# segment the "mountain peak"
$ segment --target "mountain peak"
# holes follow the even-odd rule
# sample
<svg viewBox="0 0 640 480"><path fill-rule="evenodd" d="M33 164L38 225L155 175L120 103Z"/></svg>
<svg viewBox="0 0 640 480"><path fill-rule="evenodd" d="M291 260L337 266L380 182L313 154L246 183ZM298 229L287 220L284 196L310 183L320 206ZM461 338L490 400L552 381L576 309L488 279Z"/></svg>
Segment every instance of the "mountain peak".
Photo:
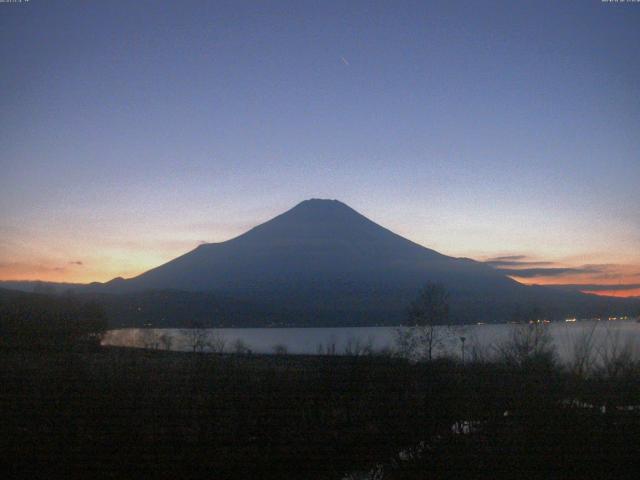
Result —
<svg viewBox="0 0 640 480"><path fill-rule="evenodd" d="M303 208L304 209L312 208L315 209L336 209L345 208L351 210L349 206L344 203L340 201L335 199L331 199L311 198L312 199L305 200L296 205L293 209Z"/></svg>
<svg viewBox="0 0 640 480"><path fill-rule="evenodd" d="M336 199L332 199L316 198L315 197L303 201L298 204L298 205L309 204L338 204L343 205L345 204Z"/></svg>
<svg viewBox="0 0 640 480"><path fill-rule="evenodd" d="M266 223L269 224L275 221L276 223L285 222L305 223L310 222L315 223L354 222L368 220L355 210L339 200L331 199L326 199L312 198L299 203L292 208Z"/></svg>
<svg viewBox="0 0 640 480"><path fill-rule="evenodd" d="M323 239L328 242L344 236L352 236L357 231L364 229L368 231L375 227L381 228L347 205L337 200L312 198L301 202L285 212L245 233L239 237L245 240L251 239L268 243L275 240L279 243L299 240L300 238L313 239L314 243Z"/></svg>
<svg viewBox="0 0 640 480"><path fill-rule="evenodd" d="M365 252L377 252L372 256L385 257L403 255L417 255L421 258L444 258L445 256L410 241L377 224L344 203L337 200L311 198L301 202L289 210L229 241L244 244L251 244L253 249L297 245L301 250L297 253L304 256L312 256L314 251L331 252L342 252L341 261L349 262L349 256L357 257ZM330 264L334 260L326 259Z"/></svg>

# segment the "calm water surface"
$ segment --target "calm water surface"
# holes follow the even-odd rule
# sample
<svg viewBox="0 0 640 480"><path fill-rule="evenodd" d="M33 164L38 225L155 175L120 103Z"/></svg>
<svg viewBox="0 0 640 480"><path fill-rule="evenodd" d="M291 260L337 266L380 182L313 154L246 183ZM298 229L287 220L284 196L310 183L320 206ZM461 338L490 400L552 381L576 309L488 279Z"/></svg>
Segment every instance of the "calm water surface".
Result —
<svg viewBox="0 0 640 480"><path fill-rule="evenodd" d="M345 327L341 328L235 328L207 329L208 342L220 344L219 340L223 339L225 351L234 351L239 341L254 353L274 353L278 347L292 354L314 354L331 350L343 355L349 347L371 345L375 352L395 347L396 327ZM632 320L620 321L604 321L560 322L543 325L550 333L559 356L563 361L571 358L575 350L586 338L590 338L594 350L630 348L638 354L640 350L640 323ZM474 325L459 327L452 330L439 327L444 339L436 354L460 355L462 343L459 337L465 337L465 352L470 356L475 349L489 354L502 342L507 340L516 326L508 324ZM189 331L181 329L141 329L131 328L108 331L102 345L147 348L168 348L178 351L188 351L192 349L192 341L189 337ZM168 344L162 340L163 336L170 339Z"/></svg>

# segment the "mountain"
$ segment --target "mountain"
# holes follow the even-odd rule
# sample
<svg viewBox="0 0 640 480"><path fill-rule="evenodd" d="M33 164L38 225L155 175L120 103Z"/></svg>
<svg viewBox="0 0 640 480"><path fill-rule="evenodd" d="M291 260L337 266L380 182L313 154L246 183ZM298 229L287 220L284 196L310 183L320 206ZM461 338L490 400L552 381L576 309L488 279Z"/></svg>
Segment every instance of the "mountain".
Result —
<svg viewBox="0 0 640 480"><path fill-rule="evenodd" d="M403 288L430 280L443 281L458 289L497 287L515 287L517 283L487 265L470 260L449 257L414 243L376 224L339 201L313 199L301 203L292 209L234 239L221 243L205 244L186 254L130 280L116 282L122 288L140 290L169 288L193 291L214 290L252 293L312 289L330 289L354 283L358 286L365 284L382 288Z"/></svg>
<svg viewBox="0 0 640 480"><path fill-rule="evenodd" d="M583 312L602 311L625 303L584 294L523 286L488 265L468 259L449 257L410 241L373 222L338 200L311 199L229 241L202 245L180 257L131 279L120 278L92 287L92 291L102 294L126 294L130 302L151 303L144 292L165 291L165 307L172 311L182 311L166 322L184 323L190 315L188 305L198 305L199 319L218 318L223 323L225 309L236 313L234 321L243 325L290 324L309 326L334 325L397 324L405 317L407 306L427 281L443 283L451 293L454 319L459 322L511 320L514 311L534 305L546 307L547 316L577 315ZM188 307L175 310L178 303ZM160 313L156 308L154 322Z"/></svg>

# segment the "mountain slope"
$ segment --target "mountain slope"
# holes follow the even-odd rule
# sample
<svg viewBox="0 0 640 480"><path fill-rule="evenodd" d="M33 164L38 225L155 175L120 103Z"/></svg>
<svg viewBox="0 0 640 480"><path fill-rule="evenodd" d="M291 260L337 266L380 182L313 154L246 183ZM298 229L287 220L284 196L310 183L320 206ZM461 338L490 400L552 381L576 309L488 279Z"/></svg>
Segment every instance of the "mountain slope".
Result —
<svg viewBox="0 0 640 480"><path fill-rule="evenodd" d="M128 291L169 288L191 291L206 291L213 290L262 296L279 292L340 290L346 286L369 289L414 289L428 280L444 282L455 291L478 290L482 291L500 288L517 288L518 284L504 275L479 262L449 257L416 244L374 223L341 202L326 200L308 200L279 216L229 241L202 245L188 253L132 279L120 283L119 287Z"/></svg>

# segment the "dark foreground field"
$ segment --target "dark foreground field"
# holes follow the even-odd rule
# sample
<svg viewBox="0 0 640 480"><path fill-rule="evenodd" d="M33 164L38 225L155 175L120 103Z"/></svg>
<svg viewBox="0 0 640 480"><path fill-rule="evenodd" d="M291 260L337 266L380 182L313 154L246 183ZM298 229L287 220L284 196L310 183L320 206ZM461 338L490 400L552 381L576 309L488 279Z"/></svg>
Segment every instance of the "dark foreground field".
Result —
<svg viewBox="0 0 640 480"><path fill-rule="evenodd" d="M96 351L68 352L0 350L0 426L3 478L94 478L221 478L336 479L377 468L384 479L463 478L632 478L640 468L640 411L615 407L640 405L639 370L626 368L587 378L565 371L544 360L517 365L506 362L460 364L442 361L414 365L399 359L371 356L347 357L255 356L194 354L102 348Z"/></svg>

